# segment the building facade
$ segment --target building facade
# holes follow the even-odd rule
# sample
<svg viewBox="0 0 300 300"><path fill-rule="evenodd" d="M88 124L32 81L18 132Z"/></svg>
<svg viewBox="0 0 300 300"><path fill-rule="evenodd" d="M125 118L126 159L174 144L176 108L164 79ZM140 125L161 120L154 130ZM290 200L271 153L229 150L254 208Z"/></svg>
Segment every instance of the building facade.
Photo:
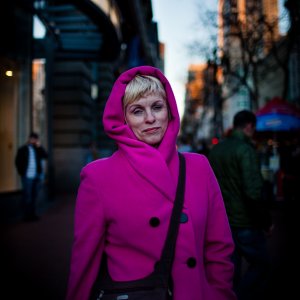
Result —
<svg viewBox="0 0 300 300"><path fill-rule="evenodd" d="M230 127L234 114L241 109L250 109L256 111L261 103L260 88L259 67L264 64L265 57L269 55L273 48L277 45L280 38L278 20L278 0L272 0L250 1L238 0L219 0L219 23L220 27L219 34L219 44L223 77L222 88L222 97L224 101L223 110L223 120L225 129Z"/></svg>
<svg viewBox="0 0 300 300"><path fill-rule="evenodd" d="M244 109L250 109L254 111L265 105L267 101L275 97L282 97L289 101L299 105L299 27L299 1L286 1L290 12L291 27L285 35L279 35L278 18L278 1L266 1L219 0L219 26L218 44L220 57L213 62L208 62L207 69L212 71L205 74L215 74L208 77L202 72L199 80L195 75L196 69L189 69L188 81L186 91L186 106L182 133L191 133L196 140L205 136L220 138L232 127L233 117L237 111ZM192 101L190 80L195 88L199 89L192 94L198 95L202 90L201 95L205 95L201 105L195 105L196 101ZM206 122L207 126L203 126L204 115L210 116L210 122ZM207 80L203 78L212 78Z"/></svg>
<svg viewBox="0 0 300 300"><path fill-rule="evenodd" d="M115 145L104 133L102 123L102 114L105 103L116 77L123 71L129 68L143 64L147 64L163 68L163 61L160 55L160 47L157 30L157 25L153 20L151 1L143 0L112 1L96 0L73 0L54 1L12 0L4 2L0 14L0 28L4 43L0 44L0 66L1 70L0 85L0 162L1 166L0 181L0 193L12 192L20 190L20 182L14 166L14 158L18 147L27 141L30 131L37 131L49 153L47 168L47 183L50 191L74 191L78 187L80 170L85 165L90 143L96 142L100 156L107 156L115 149ZM44 34L38 36L32 36L37 21Z"/></svg>
<svg viewBox="0 0 300 300"><path fill-rule="evenodd" d="M187 83L186 84L185 107L181 128L181 137L187 137L192 143L192 145L195 150L201 148L204 144L208 146L210 145L213 138L220 137L222 133L222 118L220 106L221 105L220 90L220 67L210 61L208 63L202 64L194 64L189 66Z"/></svg>

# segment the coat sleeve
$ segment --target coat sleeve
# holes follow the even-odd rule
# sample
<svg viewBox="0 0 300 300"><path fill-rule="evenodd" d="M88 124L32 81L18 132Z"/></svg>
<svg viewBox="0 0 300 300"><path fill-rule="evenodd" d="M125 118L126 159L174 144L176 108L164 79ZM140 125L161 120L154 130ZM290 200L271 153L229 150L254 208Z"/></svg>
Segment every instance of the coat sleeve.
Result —
<svg viewBox="0 0 300 300"><path fill-rule="evenodd" d="M241 171L243 185L242 190L244 191L244 195L249 199L253 201L260 201L261 194L263 182L255 149L247 145L247 146L243 147L239 152L240 171Z"/></svg>
<svg viewBox="0 0 300 300"><path fill-rule="evenodd" d="M40 146L38 148L37 146L37 151L40 158L41 159L46 159L48 158L48 154L44 147Z"/></svg>
<svg viewBox="0 0 300 300"><path fill-rule="evenodd" d="M102 254L104 246L104 232L105 224L103 208L100 198L97 191L95 180L95 176L91 175L85 168L81 173L81 181L77 196L75 210L74 233L74 239L72 249L69 278L67 292L66 300L86 300L88 299L94 282L98 274Z"/></svg>
<svg viewBox="0 0 300 300"><path fill-rule="evenodd" d="M207 223L206 228L204 251L204 260L206 271L207 279L212 289L213 294L210 298L215 300L235 300L236 298L232 288L232 284L234 271L234 267L231 259L234 249L234 245L228 220L224 204L219 186L214 174L209 164L208 165L207 170L208 186L207 186L209 198Z"/></svg>
<svg viewBox="0 0 300 300"><path fill-rule="evenodd" d="M272 225L272 220L267 201L262 197L263 189L263 181L259 165L257 154L255 149L249 146L241 148L243 149L240 152L240 157L239 159L243 185L242 189L243 193L243 198L248 208L250 214L258 227L266 230Z"/></svg>
<svg viewBox="0 0 300 300"><path fill-rule="evenodd" d="M21 149L18 149L15 159L15 165L19 174L22 175L22 168L21 153Z"/></svg>
<svg viewBox="0 0 300 300"><path fill-rule="evenodd" d="M28 161L28 151L26 146L23 146L18 149L15 159L15 165L17 169L18 174L21 176L25 175Z"/></svg>

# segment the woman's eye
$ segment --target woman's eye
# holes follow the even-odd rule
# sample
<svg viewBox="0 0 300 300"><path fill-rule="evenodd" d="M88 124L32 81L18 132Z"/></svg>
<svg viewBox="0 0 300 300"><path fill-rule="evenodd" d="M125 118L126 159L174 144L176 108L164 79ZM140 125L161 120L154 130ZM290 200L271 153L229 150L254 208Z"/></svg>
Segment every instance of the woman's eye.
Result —
<svg viewBox="0 0 300 300"><path fill-rule="evenodd" d="M142 110L140 109L135 109L133 112L134 115L138 115L142 114Z"/></svg>
<svg viewBox="0 0 300 300"><path fill-rule="evenodd" d="M164 107L161 105L156 105L152 108L155 110L157 110L157 111L162 109Z"/></svg>

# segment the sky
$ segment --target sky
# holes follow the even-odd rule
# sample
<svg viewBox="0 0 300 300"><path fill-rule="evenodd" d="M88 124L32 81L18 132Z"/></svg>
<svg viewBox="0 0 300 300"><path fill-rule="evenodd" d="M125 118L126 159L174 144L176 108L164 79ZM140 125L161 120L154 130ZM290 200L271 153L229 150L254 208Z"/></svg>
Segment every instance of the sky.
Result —
<svg viewBox="0 0 300 300"><path fill-rule="evenodd" d="M184 108L185 86L187 79L189 64L196 64L205 63L205 57L193 56L189 53L187 45L196 39L200 40L207 39L210 35L210 26L205 26L200 19L205 11L209 10L213 11L217 11L218 5L218 0L168 0L152 0L153 18L158 24L158 34L160 42L165 43L165 74L171 85L176 98L180 115L182 116ZM278 0L280 7L285 0Z"/></svg>
<svg viewBox="0 0 300 300"><path fill-rule="evenodd" d="M190 64L197 64L205 62L205 58L197 57L191 55L188 50L188 44L198 38L205 38L205 35L209 33L205 27L201 25L199 19L202 11L210 10L217 11L217 0L172 0L152 0L153 18L158 24L158 33L160 42L165 43L165 74L171 85L176 98L180 115L182 116L184 108L185 86L187 81L188 69Z"/></svg>

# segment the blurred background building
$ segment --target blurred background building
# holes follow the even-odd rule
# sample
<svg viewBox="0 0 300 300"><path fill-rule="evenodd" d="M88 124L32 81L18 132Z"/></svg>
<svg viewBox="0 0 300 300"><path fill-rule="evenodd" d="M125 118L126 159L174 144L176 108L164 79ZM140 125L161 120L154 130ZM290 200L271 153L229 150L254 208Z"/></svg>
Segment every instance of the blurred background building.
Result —
<svg viewBox="0 0 300 300"><path fill-rule="evenodd" d="M47 171L47 183L50 191L73 191L78 187L80 170L85 165L90 145L95 141L102 157L110 154L116 145L104 134L102 126L102 111L113 84L119 74L126 69L143 64L152 65L164 70L163 45L159 42L156 23L153 19L151 0L80 0L10 0L2 3L0 13L0 27L2 39L0 47L0 193L19 191L21 186L14 165L14 159L18 147L26 141L31 130L39 133L42 142L49 152Z"/></svg>
<svg viewBox="0 0 300 300"><path fill-rule="evenodd" d="M300 107L300 61L299 28L300 0L285 1L285 7L288 13L279 16L278 1L274 0L247 1L241 0L220 0L218 8L218 39L215 52L205 65L191 65L187 77L185 107L181 131L181 136L193 134L193 142L195 146L204 140L207 144L211 145L221 138L231 129L233 117L236 112L243 109L249 109L256 112L273 98L279 97L296 106ZM284 22L288 24L286 33L279 33L279 22Z"/></svg>
<svg viewBox="0 0 300 300"><path fill-rule="evenodd" d="M260 159L261 171L268 189L268 199L281 200L291 198L297 198L297 189L289 186L298 186L299 178L299 164L300 142L300 26L300 0L288 0L284 2L285 13L279 15L278 0L247 1L241 0L219 0L217 16L217 39L215 48L210 55L206 64L191 65L188 71L186 88L185 107L180 135L180 140L189 140L192 146L192 151L207 154L214 145L230 134L234 115L240 110L249 109L257 115L257 130L253 141L256 146ZM285 32L280 32L279 26L284 23L287 28ZM206 49L207 45L200 44L199 50Z"/></svg>
<svg viewBox="0 0 300 300"><path fill-rule="evenodd" d="M153 65L164 71L164 45L159 41L158 24L154 21L151 0L12 0L3 2L0 12L0 27L2 39L0 49L0 194L20 191L21 185L14 166L14 158L18 147L26 141L31 130L40 134L42 142L49 152L46 181L50 193L61 191L75 191L78 186L80 170L86 164L91 148L95 148L100 157L109 156L115 149L115 145L104 133L102 125L102 115L106 100L114 82L120 73L129 68L144 64ZM285 0L285 6L288 12L284 20L278 14L278 0L245 1L241 0L220 0L218 10L218 34L215 47L206 63L199 65L191 65L188 71L186 86L185 106L180 133L180 137L191 142L194 150L200 152L218 142L230 130L233 115L239 110L247 108L257 112L274 97L279 97L296 106L300 107L300 0ZM288 23L288 29L284 34L279 32L279 24L283 21Z"/></svg>

